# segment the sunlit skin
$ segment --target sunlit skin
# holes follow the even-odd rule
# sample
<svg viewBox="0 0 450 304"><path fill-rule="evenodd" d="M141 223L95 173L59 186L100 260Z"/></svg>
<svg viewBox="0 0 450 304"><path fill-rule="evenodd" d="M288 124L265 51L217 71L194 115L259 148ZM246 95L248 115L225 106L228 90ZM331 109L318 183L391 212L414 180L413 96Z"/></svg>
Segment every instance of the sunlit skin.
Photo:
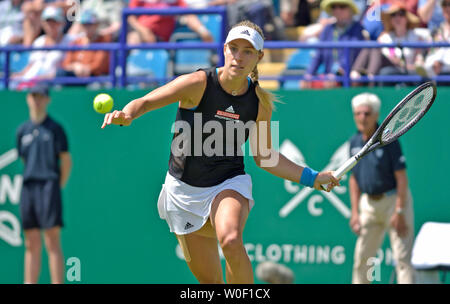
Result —
<svg viewBox="0 0 450 304"><path fill-rule="evenodd" d="M188 249L189 257L186 261L191 271L200 283L224 283L222 266L218 251L218 242L225 259L226 279L227 283L254 283L253 272L251 262L246 252L242 236L247 218L250 210L249 200L236 191L227 189L220 192L211 202L209 221L200 230L190 233L176 236L180 244ZM180 108L192 108L198 106L203 99L208 80L206 72L198 71L190 74L183 75L141 97L130 102L120 111L116 110L105 115L102 128L112 124L117 125L129 126L133 120L150 111L178 102ZM268 98L268 93L255 84L254 91L259 100L256 122L250 131L249 142L252 151L256 152L253 158L257 166L275 176L295 182L299 182L305 168L292 162L272 147L270 127L272 111L270 104L265 105L260 102ZM223 90L232 95L243 95L249 88L247 77L253 73L257 64L263 57L264 53L255 49L251 43L244 39L235 39L225 44L223 49L224 59L224 66L217 69L218 82ZM326 191L331 191L333 187L339 185L339 181L332 175L332 171L319 172L312 182L315 189L321 190L321 184L328 184ZM208 95L207 100L211 102L213 97ZM274 162L268 165L266 160ZM269 152L263 155L260 151ZM258 75L252 75L256 80Z"/></svg>
<svg viewBox="0 0 450 304"><path fill-rule="evenodd" d="M39 94L33 93L29 93L26 98L30 113L30 117L34 122L39 123L43 121L47 115L47 107L49 103L50 99L47 96Z"/></svg>
<svg viewBox="0 0 450 304"><path fill-rule="evenodd" d="M249 41L242 39L237 39L232 41L224 46L224 55L225 59L224 68L219 69L219 80L224 89L228 92L237 91L238 94L242 94L246 89L247 77L253 70L257 64L263 57L265 53L255 50Z"/></svg>
<svg viewBox="0 0 450 304"><path fill-rule="evenodd" d="M348 5L340 4L336 4L331 6L332 11L332 15L336 18L336 21L338 25L342 25L344 26L352 21L353 13L351 9Z"/></svg>
<svg viewBox="0 0 450 304"><path fill-rule="evenodd" d="M450 23L450 1L447 1L443 3L442 7L443 15L444 15L444 19L445 19L447 23Z"/></svg>
<svg viewBox="0 0 450 304"><path fill-rule="evenodd" d="M406 34L407 30L407 22L406 13L404 10L400 10L396 12L391 14L391 24L397 36L402 36Z"/></svg>
<svg viewBox="0 0 450 304"><path fill-rule="evenodd" d="M62 33L63 26L64 24L55 20L51 19L42 22L42 26L44 30L44 31L48 37L49 38L56 42L58 42L62 36L63 32Z"/></svg>
<svg viewBox="0 0 450 304"><path fill-rule="evenodd" d="M373 135L376 130L376 125L378 120L379 114L373 111L371 107L366 105L360 105L354 109L354 118L356 126L359 132L361 132L365 141L366 141Z"/></svg>
<svg viewBox="0 0 450 304"><path fill-rule="evenodd" d="M82 27L83 31L85 32L87 37L90 41L94 41L96 38L98 34L97 28L98 30L98 24L83 24Z"/></svg>

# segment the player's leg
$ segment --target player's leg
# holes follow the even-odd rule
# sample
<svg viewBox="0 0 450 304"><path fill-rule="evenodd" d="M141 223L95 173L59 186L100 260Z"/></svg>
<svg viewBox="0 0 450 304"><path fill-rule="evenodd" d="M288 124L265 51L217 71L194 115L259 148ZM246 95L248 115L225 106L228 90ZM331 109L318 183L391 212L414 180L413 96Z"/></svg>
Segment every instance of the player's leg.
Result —
<svg viewBox="0 0 450 304"><path fill-rule="evenodd" d="M376 257L377 250L379 249L385 236L386 228L384 221L380 219L377 213L377 209L376 203L372 204L368 199L367 195L362 195L360 202L360 218L361 230L355 245L352 279L352 284L367 284L371 283L370 279L371 277L369 271L374 265L374 261L372 262L368 259Z"/></svg>
<svg viewBox="0 0 450 304"><path fill-rule="evenodd" d="M24 230L25 244L24 269L24 284L36 284L38 283L41 265L41 253L42 251L40 230L37 228L32 229L28 229Z"/></svg>
<svg viewBox="0 0 450 304"><path fill-rule="evenodd" d="M64 283L64 267L63 256L60 237L60 227L59 226L44 230L44 239L49 261L49 265L51 278L51 282L54 284L60 284Z"/></svg>
<svg viewBox="0 0 450 304"><path fill-rule="evenodd" d="M230 190L224 190L216 196L212 204L210 217L212 224L216 231L218 241L221 247L226 260L226 275L227 283L254 283L252 266L244 246L242 237L244 228L249 212L249 201L236 191Z"/></svg>
<svg viewBox="0 0 450 304"><path fill-rule="evenodd" d="M415 271L412 265L411 261L412 251L414 239L414 224L413 203L412 198L409 192L408 197L405 206L404 211L404 215L406 223L408 227L408 231L406 236L400 237L395 229L391 227L389 231L390 240L393 253L393 257L395 261L396 272L397 278L397 283L402 284L413 284L415 280ZM394 211L395 205L391 205L393 206L391 215Z"/></svg>
<svg viewBox="0 0 450 304"><path fill-rule="evenodd" d="M192 273L201 284L210 283L224 283L216 236L214 231L209 221L199 230L185 235L176 235L181 248L182 248L186 261Z"/></svg>

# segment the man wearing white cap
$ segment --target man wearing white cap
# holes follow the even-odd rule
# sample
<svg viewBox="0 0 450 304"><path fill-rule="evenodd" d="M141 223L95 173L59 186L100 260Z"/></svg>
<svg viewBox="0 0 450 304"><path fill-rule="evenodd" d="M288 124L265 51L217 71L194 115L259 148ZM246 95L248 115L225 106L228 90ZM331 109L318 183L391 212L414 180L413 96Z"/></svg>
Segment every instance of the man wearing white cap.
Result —
<svg viewBox="0 0 450 304"><path fill-rule="evenodd" d="M53 79L56 75L58 68L64 57L65 53L59 50L43 50L41 51L32 51L29 58L27 66L21 71L12 75L11 87L18 90L26 89L33 86L38 82ZM50 47L56 45L68 45L71 40L70 36L64 35L63 31L66 20L63 9L58 7L48 6L43 10L41 17L41 21L45 34L40 36L33 42L32 46L37 48L42 47Z"/></svg>
<svg viewBox="0 0 450 304"><path fill-rule="evenodd" d="M382 244L386 231L389 231L390 240L394 258L398 283L414 283L414 270L411 264L411 255L414 237L413 203L407 179L405 158L402 153L401 146L397 140L388 145L380 148L369 154L358 163L352 170L352 174L349 181L350 197L352 209L350 224L352 231L358 235L354 255L352 283L369 283L373 280L371 270L374 265L378 250ZM378 127L377 123L381 102L377 95L370 93L362 93L352 98L352 108L355 122L358 132L350 140L350 155L356 154L372 136Z"/></svg>
<svg viewBox="0 0 450 304"><path fill-rule="evenodd" d="M296 165L271 147L270 123L274 97L259 86L257 64L263 57L263 33L259 27L248 21L243 21L232 28L228 34L223 50L225 59L225 66L197 71L180 77L140 98L133 100L121 110L106 114L102 128L112 124L128 126L132 121L145 113L179 101L171 149L168 172L158 200L159 217L166 220L171 232L175 233L189 268L200 283L223 283L224 279L218 249L218 241L226 261L226 282L231 283L253 283L253 269L243 243L243 232L248 215L254 204L251 177L244 171L242 144L250 138L253 158L258 166L272 174L320 190L320 185L329 183L327 191L339 184L330 171L320 172ZM198 135L188 131L198 129L208 133ZM215 137L213 148L211 136Z"/></svg>
<svg viewBox="0 0 450 304"><path fill-rule="evenodd" d="M61 8L65 12L70 6L75 5L76 1L56 0L29 0L24 2L21 8L25 16L23 24L24 38L23 44L26 46L30 46L32 43L39 35L42 30L41 20L41 16L44 10L49 7Z"/></svg>

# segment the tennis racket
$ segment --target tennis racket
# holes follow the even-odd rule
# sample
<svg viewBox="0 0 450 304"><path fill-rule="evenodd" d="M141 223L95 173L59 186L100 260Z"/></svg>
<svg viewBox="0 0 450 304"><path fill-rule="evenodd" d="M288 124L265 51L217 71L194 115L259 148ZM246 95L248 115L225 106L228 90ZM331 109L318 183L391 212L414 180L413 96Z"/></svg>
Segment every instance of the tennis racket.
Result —
<svg viewBox="0 0 450 304"><path fill-rule="evenodd" d="M332 174L339 179L356 165L364 156L378 148L387 145L396 140L414 126L426 113L432 105L436 97L437 91L436 86L430 82L426 82L415 89L400 101L389 114L362 149L358 153L351 157ZM323 184L322 189L327 189Z"/></svg>

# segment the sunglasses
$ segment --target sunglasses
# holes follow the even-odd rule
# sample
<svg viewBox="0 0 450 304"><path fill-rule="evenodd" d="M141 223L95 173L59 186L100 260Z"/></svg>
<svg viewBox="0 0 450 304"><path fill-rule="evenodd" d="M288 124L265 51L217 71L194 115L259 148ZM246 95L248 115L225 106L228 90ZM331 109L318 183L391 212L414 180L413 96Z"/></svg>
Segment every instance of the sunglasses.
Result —
<svg viewBox="0 0 450 304"><path fill-rule="evenodd" d="M392 17L399 16L403 17L406 16L406 11L402 10L400 10L400 11L392 13L392 14L389 15Z"/></svg>
<svg viewBox="0 0 450 304"><path fill-rule="evenodd" d="M33 98L45 98L49 96L47 95L42 93L34 92L32 93L30 93Z"/></svg>
<svg viewBox="0 0 450 304"><path fill-rule="evenodd" d="M333 10L339 8L339 9L343 9L348 8L348 5L344 4L333 4L332 6L331 4L331 9Z"/></svg>

